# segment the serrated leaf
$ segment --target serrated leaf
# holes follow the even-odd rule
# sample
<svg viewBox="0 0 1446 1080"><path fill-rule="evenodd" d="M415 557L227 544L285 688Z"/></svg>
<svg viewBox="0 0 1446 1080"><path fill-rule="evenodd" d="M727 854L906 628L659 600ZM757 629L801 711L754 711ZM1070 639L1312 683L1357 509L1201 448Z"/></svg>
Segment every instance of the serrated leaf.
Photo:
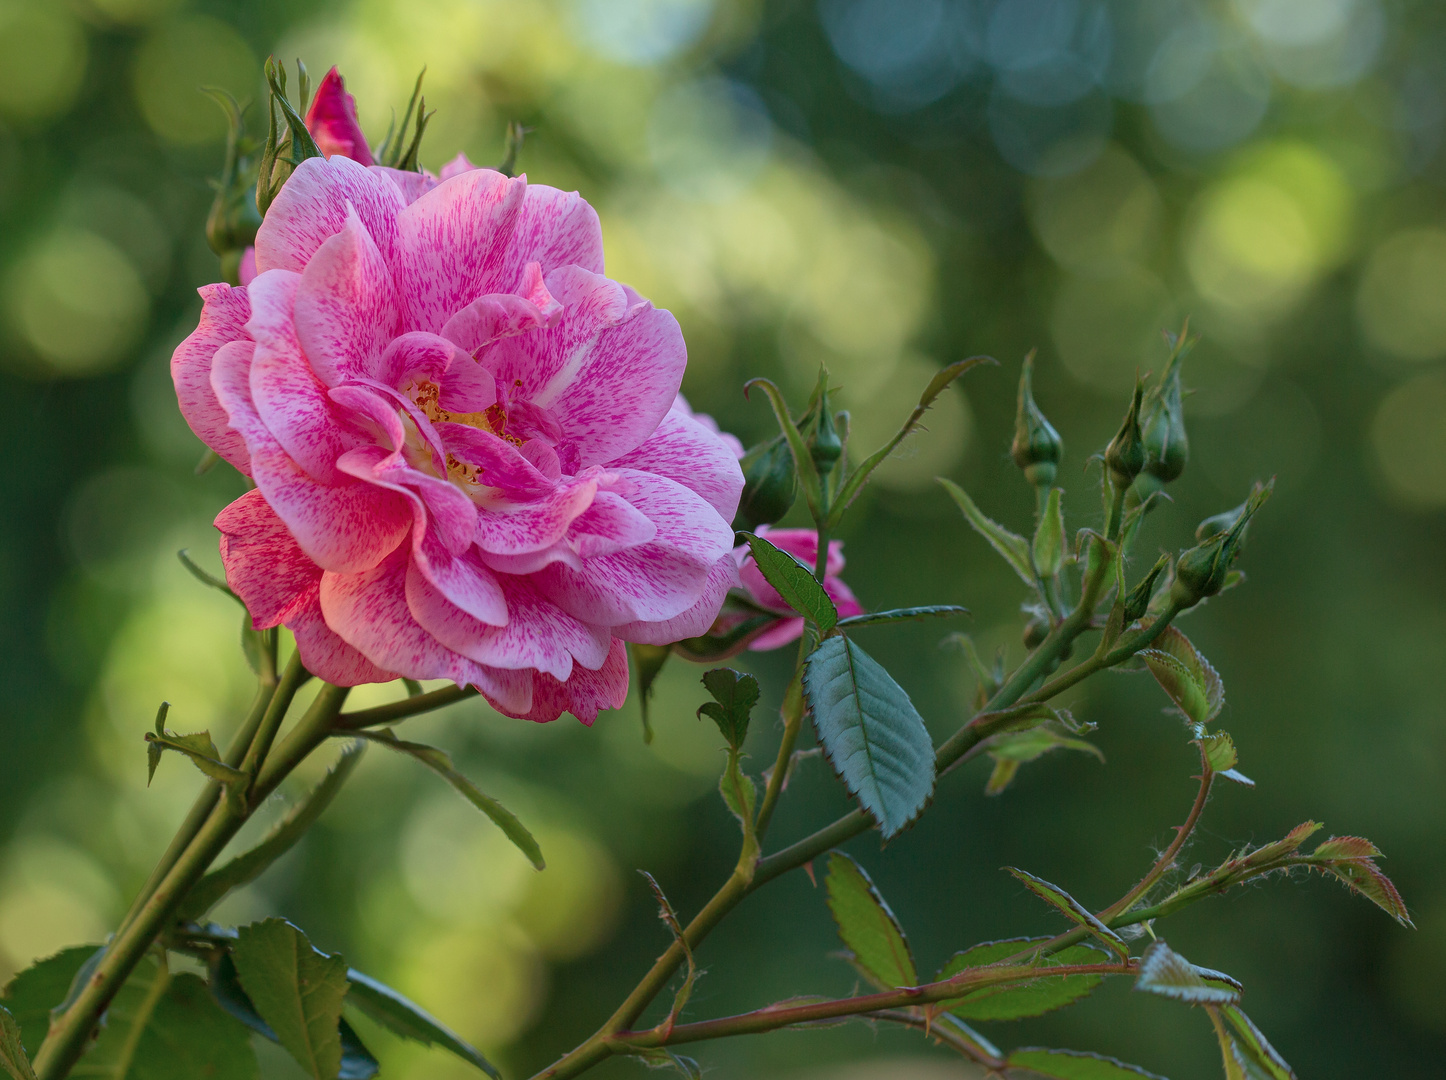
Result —
<svg viewBox="0 0 1446 1080"><path fill-rule="evenodd" d="M1249 1063L1254 1065L1271 1080L1298 1080L1293 1070L1246 1014L1234 1005L1224 1005L1219 1011L1231 1028L1232 1037L1243 1058Z"/></svg>
<svg viewBox="0 0 1446 1080"><path fill-rule="evenodd" d="M760 687L755 677L725 667L707 671L702 678L704 686L715 700L704 704L697 711L698 717L707 716L714 721L732 749L736 751L741 748L746 738L752 711L760 696Z"/></svg>
<svg viewBox="0 0 1446 1080"><path fill-rule="evenodd" d="M249 780L247 774L223 762L216 746L208 731L179 735L172 733L158 734L154 732L146 732L144 737L148 745L149 771L152 778L162 750L171 750L184 754L207 777L227 785L246 784Z"/></svg>
<svg viewBox="0 0 1446 1080"><path fill-rule="evenodd" d="M545 862L538 843L530 832L515 815L498 801L482 792L473 782L455 768L449 755L436 747L398 739L390 729L369 730L357 729L346 734L369 740L410 755L430 768L497 825L512 843L540 870L545 869Z"/></svg>
<svg viewBox="0 0 1446 1080"><path fill-rule="evenodd" d="M1046 504L1038 522L1033 540L1033 555L1035 564L1041 576L1047 578L1055 576L1061 568L1065 544L1065 532L1061 502L1062 490L1053 486L1049 492Z"/></svg>
<svg viewBox="0 0 1446 1080"><path fill-rule="evenodd" d="M1163 941L1156 941L1147 949L1142 958L1134 989L1194 1004L1233 1004L1239 1001L1242 989L1239 983L1223 973L1198 967L1170 949Z"/></svg>
<svg viewBox="0 0 1446 1080"><path fill-rule="evenodd" d="M1231 768L1220 772L1220 776L1233 782L1249 788L1255 788L1255 782L1249 777L1235 769Z"/></svg>
<svg viewBox="0 0 1446 1080"><path fill-rule="evenodd" d="M1079 902L1058 886L1020 869L1012 867L1005 868L1032 892L1053 906L1073 922L1087 929L1122 957L1128 956L1128 948L1122 939Z"/></svg>
<svg viewBox="0 0 1446 1080"><path fill-rule="evenodd" d="M497 1080L501 1074L483 1055L419 1006L392 988L353 969L347 972L349 987L346 1002L399 1036L427 1045L440 1046Z"/></svg>
<svg viewBox="0 0 1446 1080"><path fill-rule="evenodd" d="M1316 857L1329 858L1359 859L1381 857L1382 854L1371 841L1361 837L1345 837L1333 836L1322 842L1313 850L1312 855Z"/></svg>
<svg viewBox="0 0 1446 1080"><path fill-rule="evenodd" d="M1232 739L1227 733L1220 732L1201 740L1207 762L1211 770L1218 773L1232 771L1238 760L1238 755Z"/></svg>
<svg viewBox="0 0 1446 1080"><path fill-rule="evenodd" d="M635 672L639 698L640 711L644 732L644 744L652 744L653 734L650 719L650 706L654 683L671 653L669 646L649 645L629 642L626 648Z"/></svg>
<svg viewBox="0 0 1446 1080"><path fill-rule="evenodd" d="M1011 1053L1006 1061L1013 1068L1021 1068L1052 1080L1154 1080L1166 1080L1137 1066L1127 1064L1110 1057L1089 1052L1057 1049L1023 1048Z"/></svg>
<svg viewBox="0 0 1446 1080"><path fill-rule="evenodd" d="M826 635L838 624L838 612L832 600L810 570L791 555L779 549L762 537L749 533L743 533L759 571L789 607L815 624L821 636Z"/></svg>
<svg viewBox="0 0 1446 1080"><path fill-rule="evenodd" d="M886 840L896 835L924 809L932 795L935 779L934 751L929 733L906 693L879 664L849 639L841 635L825 639L806 660L804 686L824 753L851 793L874 818Z"/></svg>
<svg viewBox="0 0 1446 1080"><path fill-rule="evenodd" d="M1282 858L1295 852L1305 840L1323 827L1320 823L1309 821L1295 827L1282 839L1263 846L1248 854L1247 861L1253 865L1258 865Z"/></svg>
<svg viewBox="0 0 1446 1080"><path fill-rule="evenodd" d="M239 982L255 1009L306 1074L316 1080L336 1080L341 1068L343 1051L339 1029L342 1007L348 990L347 967L341 956L330 956L317 951L303 932L285 920L275 918L241 927L232 951Z"/></svg>
<svg viewBox="0 0 1446 1080"><path fill-rule="evenodd" d="M23 1046L20 1025L8 1010L0 1005L0 1067L14 1080L35 1080L35 1075L28 1056Z"/></svg>
<svg viewBox="0 0 1446 1080"><path fill-rule="evenodd" d="M1391 880L1370 859L1354 859L1324 863L1323 868L1338 878L1352 890L1373 902L1403 926L1414 928L1403 899Z"/></svg>
<svg viewBox="0 0 1446 1080"><path fill-rule="evenodd" d="M1069 749L1092 754L1102 762L1105 760L1102 751L1092 743L1069 735L1048 724L1042 724L1030 729L1002 734L990 742L989 755L996 763L985 790L986 795L1000 794L1013 778L1019 766L1035 760L1047 752L1058 749Z"/></svg>
<svg viewBox="0 0 1446 1080"><path fill-rule="evenodd" d="M969 523L1015 571L1025 583L1033 588L1036 584L1033 570L1030 564L1030 549L1027 541L986 516L963 489L947 479L940 478L940 482L961 509Z"/></svg>
<svg viewBox="0 0 1446 1080"><path fill-rule="evenodd" d="M181 908L182 918L197 919L232 890L255 879L296 844L326 809L360 760L365 743L357 740L348 745L337 762L311 791L297 801L257 845L207 874L188 894Z"/></svg>
<svg viewBox="0 0 1446 1080"><path fill-rule="evenodd" d="M1219 714L1224 702L1223 684L1218 673L1178 629L1170 625L1157 637L1151 647L1139 653L1161 686L1185 715L1198 724L1207 724Z"/></svg>
<svg viewBox="0 0 1446 1080"><path fill-rule="evenodd" d="M1218 1009L1214 1006L1205 1006L1211 1017L1221 1054L1224 1080L1256 1080L1248 1072L1242 1052L1219 1018Z"/></svg>
<svg viewBox="0 0 1446 1080"><path fill-rule="evenodd" d="M1048 967L1102 962L1102 954L1091 946L1075 944L1043 959L1040 978L1024 982L985 987L943 1003L950 1012L963 1019L981 1021L1014 1019L1038 1016L1070 1004L1088 995L1103 981L1104 976L1096 974L1048 975ZM1048 941L1047 937L1011 939L980 944L958 953L939 971L934 981L944 981L972 968L981 968L1004 960L1026 949L1030 944Z"/></svg>
<svg viewBox="0 0 1446 1080"><path fill-rule="evenodd" d="M380 1063L363 1043L359 1036L344 1017L338 1022L338 1032L342 1048L342 1058L337 1080L370 1080L380 1072Z"/></svg>
<svg viewBox="0 0 1446 1080"><path fill-rule="evenodd" d="M945 616L956 614L968 614L968 608L955 605L930 605L923 606L893 609L876 612L870 612L842 619L837 624L838 628L846 630L864 626Z"/></svg>
<svg viewBox="0 0 1446 1080"><path fill-rule="evenodd" d="M906 938L896 918L863 869L850 857L838 850L829 853L826 883L828 902L842 941L850 951L857 967L880 987L888 989L918 985L917 970Z"/></svg>
<svg viewBox="0 0 1446 1080"><path fill-rule="evenodd" d="M96 1042L69 1074L77 1080L193 1080L197 1077L210 1077L216 1080L254 1080L260 1073L245 1027L224 1012L210 996L203 981L189 973L171 975L149 957L136 968L111 1003Z"/></svg>
<svg viewBox="0 0 1446 1080"><path fill-rule="evenodd" d="M100 947L93 945L80 945L65 949L49 957L40 960L15 975L0 991L0 1002L14 1017L19 1026L23 1046L30 1055L37 1052L48 1031L51 1010L64 1001L77 974L91 958L102 952Z"/></svg>

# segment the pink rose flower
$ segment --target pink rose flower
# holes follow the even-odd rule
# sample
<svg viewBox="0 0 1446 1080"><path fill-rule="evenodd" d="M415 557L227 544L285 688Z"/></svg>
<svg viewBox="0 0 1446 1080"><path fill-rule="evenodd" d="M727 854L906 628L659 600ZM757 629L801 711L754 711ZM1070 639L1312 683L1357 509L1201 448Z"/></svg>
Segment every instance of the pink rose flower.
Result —
<svg viewBox="0 0 1446 1080"><path fill-rule="evenodd" d="M303 162L274 201L256 238L256 278L247 286L208 285L199 326L176 350L171 366L183 414L198 436L257 485L217 517L227 581L246 603L256 627L289 626L308 670L335 684L442 678L475 686L504 713L545 722L569 711L585 722L625 700L628 678L624 641L663 644L706 632L737 575L731 526L744 480L732 447L675 405L687 355L676 319L604 276L599 218L580 196L469 166L435 177L361 165L341 155Z"/></svg>
<svg viewBox="0 0 1446 1080"><path fill-rule="evenodd" d="M334 65L318 86L305 118L306 127L325 156L341 155L366 166L373 165L373 159L366 139L360 127L354 97L344 89L344 81Z"/></svg>
<svg viewBox="0 0 1446 1080"><path fill-rule="evenodd" d="M748 547L744 545L734 549L733 556L738 565L741 585L755 604L784 617L751 640L749 648L756 651L772 650L796 641L804 631L805 623L766 580L754 561ZM816 564L818 552L818 536L815 530L798 528L776 529L761 525L755 532L778 548L797 559L812 571ZM841 541L834 540L829 543L825 572L824 589L834 602L841 618L862 614L865 610L839 576L845 565Z"/></svg>

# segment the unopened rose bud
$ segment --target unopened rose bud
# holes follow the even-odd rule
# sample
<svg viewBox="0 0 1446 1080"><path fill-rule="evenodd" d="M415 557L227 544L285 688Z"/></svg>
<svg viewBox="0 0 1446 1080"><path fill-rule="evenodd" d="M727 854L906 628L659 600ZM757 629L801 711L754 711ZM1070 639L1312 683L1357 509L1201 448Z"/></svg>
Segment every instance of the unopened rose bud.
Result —
<svg viewBox="0 0 1446 1080"><path fill-rule="evenodd" d="M1170 598L1182 611L1219 592L1225 587L1229 572L1241 549L1246 529L1253 515L1271 495L1274 480L1265 485L1256 485L1247 501L1227 530L1214 533L1179 557Z"/></svg>
<svg viewBox="0 0 1446 1080"><path fill-rule="evenodd" d="M1173 356L1160 382L1151 393L1143 424L1146 459L1144 471L1163 483L1170 483L1182 474L1188 461L1189 452L1188 439L1183 418L1181 379L1179 362L1184 352L1183 348Z"/></svg>
<svg viewBox="0 0 1446 1080"><path fill-rule="evenodd" d="M829 411L826 393L821 405L818 421L808 439L808 446L811 457L820 477L826 477L831 474L843 451L843 445L834 418Z"/></svg>
<svg viewBox="0 0 1446 1080"><path fill-rule="evenodd" d="M355 100L345 89L343 78L334 65L319 84L305 118L306 127L325 156L342 155L367 166L374 163L370 149L359 124Z"/></svg>
<svg viewBox="0 0 1446 1080"><path fill-rule="evenodd" d="M1130 407L1123 421L1120 429L1105 450L1104 461L1110 475L1111 482L1116 489L1127 488L1145 467L1146 455L1140 418L1143 395L1143 384L1137 380Z"/></svg>
<svg viewBox="0 0 1446 1080"><path fill-rule="evenodd" d="M1026 480L1033 486L1046 489L1053 484L1062 454L1062 439L1037 406L1032 393L1032 376L1034 353L1030 352L1025 358L1020 379L1014 440L1011 446L1011 454L1015 463L1024 473Z"/></svg>
<svg viewBox="0 0 1446 1080"><path fill-rule="evenodd" d="M794 503L797 491L797 477L792 453L784 437L780 436L751 448L741 461L745 484L734 523L735 530L755 531L760 525L770 525L784 516Z"/></svg>

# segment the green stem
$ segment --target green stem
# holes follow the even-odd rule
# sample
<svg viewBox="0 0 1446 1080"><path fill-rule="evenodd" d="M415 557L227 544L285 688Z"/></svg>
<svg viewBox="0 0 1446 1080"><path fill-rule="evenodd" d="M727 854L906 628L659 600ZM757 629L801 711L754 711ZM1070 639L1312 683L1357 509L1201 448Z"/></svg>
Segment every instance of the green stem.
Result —
<svg viewBox="0 0 1446 1080"><path fill-rule="evenodd" d="M795 676L785 693L784 704L784 730L773 771L769 778L755 823L755 835L761 844L787 779L793 753L805 713L805 707L800 670Z"/></svg>
<svg viewBox="0 0 1446 1080"><path fill-rule="evenodd" d="M270 703L257 728L256 733L238 768L254 777L269 753L276 736L298 690L311 677L302 664L299 649L291 658Z"/></svg>
<svg viewBox="0 0 1446 1080"><path fill-rule="evenodd" d="M216 804L191 842L187 845L130 922L113 939L94 974L66 1012L52 1020L49 1032L35 1059L34 1067L38 1080L60 1080L68 1074L82 1054L100 1017L141 959L172 922L187 894L258 806L312 749L324 741L349 689L326 684L307 713L261 768L246 801L223 799Z"/></svg>
<svg viewBox="0 0 1446 1080"><path fill-rule="evenodd" d="M395 722L416 715L437 709L478 694L475 687L450 686L394 702L366 709L343 713L338 717L334 728L340 730L353 730Z"/></svg>

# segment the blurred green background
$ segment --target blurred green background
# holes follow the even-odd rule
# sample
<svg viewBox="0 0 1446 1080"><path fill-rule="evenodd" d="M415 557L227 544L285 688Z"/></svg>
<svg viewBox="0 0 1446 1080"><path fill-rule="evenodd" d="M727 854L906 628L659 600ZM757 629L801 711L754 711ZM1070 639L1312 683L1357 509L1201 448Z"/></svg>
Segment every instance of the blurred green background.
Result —
<svg viewBox="0 0 1446 1080"><path fill-rule="evenodd" d="M951 391L846 522L847 578L867 606L962 602L980 645L1019 657L1021 585L970 531L931 478L949 474L1016 530L1029 528L1032 498L1007 458L1018 358L1039 347L1038 400L1065 437L1070 528L1102 518L1086 458L1113 433L1135 372L1162 364L1161 332L1188 316L1205 339L1187 363L1191 466L1144 530L1136 572L1272 473L1278 493L1251 531L1246 586L1184 620L1228 687L1226 725L1257 788L1218 791L1187 865L1274 838L1308 817L1377 842L1419 925L1414 934L1323 880L1269 883L1192 909L1159 928L1189 958L1243 979L1248 1009L1304 1077L1439 1077L1446 1048L1446 735L1439 683L1446 666L1446 155L1446 8L1417 0L292 0L2 0L0 4L0 394L6 452L0 495L0 979L64 944L102 938L178 823L200 777L169 759L147 790L142 736L163 697L178 729L228 732L251 694L231 603L185 576L176 549L218 568L211 517L243 488L236 474L191 475L201 448L177 413L166 366L217 269L201 232L225 132L203 82L256 101L266 54L343 70L374 141L424 63L432 120L422 159L497 161L508 120L533 127L520 163L533 180L580 191L601 210L610 272L679 315L691 349L685 392L747 442L769 433L765 407L738 392L745 376L771 375L800 403L823 361L855 414L854 449L868 451L900 420L933 368L974 352L1002 359ZM721 739L694 717L700 671L676 660L664 673L651 748L632 705L586 730L569 719L535 728L470 703L407 726L444 746L537 831L551 865L541 876L435 778L375 752L303 847L220 910L233 923L277 912L430 1008L519 1076L590 1032L667 942L637 868L652 871L681 909L696 910L734 862L737 832L714 791ZM1108 764L1062 754L1027 767L1002 798L983 797L983 763L948 776L924 822L882 852L872 836L850 844L900 914L925 970L977 940L1057 930L1057 920L998 867L1020 864L1102 907L1137 879L1193 798L1194 753L1149 680L1110 674L1069 694L1076 715L1095 721ZM749 901L708 943L689 1015L699 1018L853 986L819 892L798 872ZM1118 985L1069 1012L995 1028L995 1041L1100 1049L1180 1080L1219 1075L1205 1017ZM712 1075L880 1079L966 1075L916 1036L856 1026L701 1047ZM966 717L973 682L938 624L863 632L942 738ZM816 760L803 766L774 825L774 844L800 836L846 808L840 786ZM364 1028L389 1077L460 1077L460 1065ZM766 706L750 740L755 767L772 760L785 656L743 657L765 682ZM599 1075L638 1075L641 1065L613 1061ZM267 1076L297 1075L270 1054Z"/></svg>

